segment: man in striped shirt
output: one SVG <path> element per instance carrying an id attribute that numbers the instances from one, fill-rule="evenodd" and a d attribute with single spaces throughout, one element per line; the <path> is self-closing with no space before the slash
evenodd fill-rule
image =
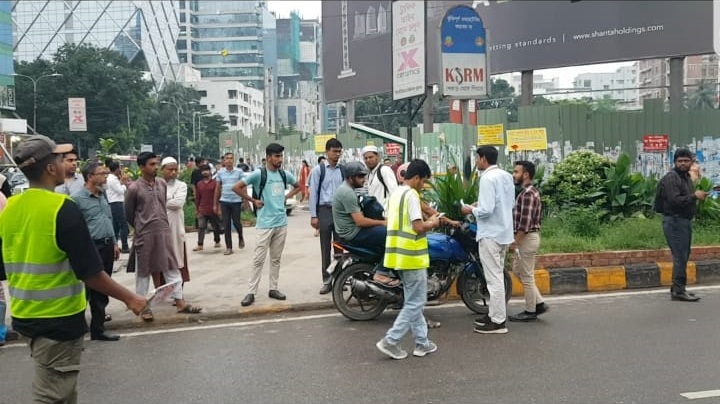
<path id="1" fill-rule="evenodd" d="M 513 177 L 515 184 L 521 186 L 522 190 L 517 196 L 513 215 L 515 240 L 511 246 L 515 248 L 515 257 L 513 265 L 513 270 L 519 277 L 523 286 L 526 306 L 524 311 L 508 317 L 510 321 L 519 321 L 524 322 L 535 321 L 539 315 L 547 311 L 548 307 L 545 303 L 536 285 L 534 276 L 535 260 L 540 244 L 540 233 L 542 213 L 542 205 L 539 192 L 532 183 L 535 173 L 535 165 L 528 161 L 517 161 L 514 166 Z"/>

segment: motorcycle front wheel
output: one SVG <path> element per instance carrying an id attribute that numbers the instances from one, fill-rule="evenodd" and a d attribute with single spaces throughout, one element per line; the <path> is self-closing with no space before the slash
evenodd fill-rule
<path id="1" fill-rule="evenodd" d="M 485 278 L 480 274 L 476 272 L 471 272 L 463 271 L 457 279 L 457 293 L 461 298 L 464 304 L 472 311 L 479 314 L 487 314 L 486 303 L 490 298 Z M 505 269 L 504 273 L 505 293 L 505 301 L 509 301 L 512 295 L 512 280 L 509 272 Z"/>
<path id="2" fill-rule="evenodd" d="M 388 303 L 376 295 L 369 293 L 359 294 L 355 294 L 352 285 L 353 281 L 362 281 L 371 280 L 373 276 L 373 265 L 362 262 L 358 262 L 347 267 L 338 275 L 333 284 L 332 294 L 334 303 L 339 312 L 349 319 L 357 321 L 365 321 L 374 319 L 384 311 Z"/>

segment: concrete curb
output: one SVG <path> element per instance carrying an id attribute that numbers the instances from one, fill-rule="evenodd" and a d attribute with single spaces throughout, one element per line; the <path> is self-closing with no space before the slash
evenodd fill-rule
<path id="1" fill-rule="evenodd" d="M 554 295 L 570 293 L 596 292 L 669 286 L 672 278 L 672 262 L 656 262 L 643 264 L 632 264 L 621 266 L 562 268 L 540 268 L 535 271 L 536 284 L 543 295 Z M 114 320 L 106 324 L 107 330 L 123 330 L 155 328 L 159 326 L 202 323 L 209 321 L 236 319 L 246 319 L 276 314 L 302 312 L 335 309 L 331 300 L 320 302 L 311 302 L 256 305 L 246 308 L 203 313 L 198 315 L 180 314 L 158 315 L 153 322 L 147 323 L 138 318 Z M 688 284 L 705 284 L 720 283 L 720 260 L 697 261 L 688 262 Z M 516 275 L 511 273 L 513 284 L 513 296 L 519 297 L 523 296 L 523 287 Z M 450 289 L 449 300 L 458 300 L 454 284 Z"/>
<path id="2" fill-rule="evenodd" d="M 562 268 L 543 268 L 535 270 L 536 284 L 542 294 L 553 295 L 569 293 L 595 292 L 670 286 L 672 279 L 672 262 L 653 262 L 615 266 Z M 720 283 L 720 260 L 697 261 L 688 261 L 687 272 L 687 284 L 701 284 Z M 517 277 L 513 272 L 513 296 L 522 296 L 524 288 Z"/>
<path id="3" fill-rule="evenodd" d="M 282 304 L 260 305 L 254 307 L 244 308 L 237 310 L 228 310 L 202 313 L 193 315 L 187 314 L 177 314 L 156 316 L 152 322 L 145 322 L 138 317 L 130 320 L 123 320 L 108 322 L 105 325 L 108 330 L 116 330 L 139 329 L 143 328 L 168 325 L 189 324 L 202 323 L 208 321 L 212 321 L 234 319 L 241 319 L 257 317 L 283 313 L 296 313 L 300 312 L 324 310 L 334 308 L 334 304 L 331 302 L 311 302 L 292 304 Z"/>

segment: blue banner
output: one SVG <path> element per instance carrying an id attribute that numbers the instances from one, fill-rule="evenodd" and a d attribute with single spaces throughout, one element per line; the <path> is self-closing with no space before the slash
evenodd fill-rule
<path id="1" fill-rule="evenodd" d="M 445 15 L 442 21 L 441 28 L 441 39 L 442 43 L 441 48 L 442 53 L 481 54 L 486 54 L 486 32 L 482 20 L 476 11 L 470 7 L 462 5 L 451 8 Z"/>

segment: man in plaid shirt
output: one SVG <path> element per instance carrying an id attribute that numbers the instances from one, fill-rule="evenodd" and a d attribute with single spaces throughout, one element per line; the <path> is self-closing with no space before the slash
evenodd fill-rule
<path id="1" fill-rule="evenodd" d="M 524 311 L 508 317 L 509 321 L 519 321 L 524 322 L 535 321 L 539 315 L 549 310 L 548 306 L 544 303 L 543 298 L 536 285 L 534 276 L 535 260 L 540 244 L 540 233 L 542 213 L 542 205 L 539 192 L 533 185 L 533 180 L 535 173 L 535 165 L 528 161 L 517 161 L 514 166 L 513 177 L 515 184 L 523 187 L 518 195 L 513 213 L 515 238 L 511 247 L 514 247 L 516 255 L 513 266 L 513 270 L 519 277 L 523 286 L 526 306 Z"/>

